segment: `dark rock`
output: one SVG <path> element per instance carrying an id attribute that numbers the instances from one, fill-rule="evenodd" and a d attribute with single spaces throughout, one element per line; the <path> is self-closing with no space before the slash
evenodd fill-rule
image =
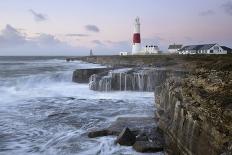
<path id="1" fill-rule="evenodd" d="M 98 137 L 107 136 L 111 135 L 118 136 L 124 128 L 128 127 L 134 135 L 138 135 L 144 133 L 145 133 L 149 136 L 150 136 L 157 132 L 153 132 L 153 129 L 156 128 L 155 119 L 151 117 L 120 117 L 107 128 L 103 129 L 94 130 L 89 132 L 88 134 L 91 135 L 88 137 L 93 138 Z"/>
<path id="2" fill-rule="evenodd" d="M 73 72 L 72 82 L 73 80 L 73 82 L 82 83 L 88 83 L 89 81 L 90 76 L 94 74 L 97 74 L 111 70 L 111 68 L 93 68 L 89 69 L 78 69 Z"/>
<path id="3" fill-rule="evenodd" d="M 94 138 L 99 137 L 108 136 L 109 135 L 108 132 L 109 134 L 108 130 L 101 130 L 97 131 L 93 131 L 88 133 L 88 137 L 90 138 Z"/>
<path id="4" fill-rule="evenodd" d="M 152 117 L 120 117 L 108 127 L 108 130 L 112 132 L 120 134 L 120 133 L 124 128 L 128 127 L 131 131 L 132 132 L 136 135 L 138 135 L 143 132 L 147 133 L 147 134 L 151 132 L 152 128 L 155 128 L 156 126 L 155 119 Z"/>
<path id="5" fill-rule="evenodd" d="M 121 145 L 127 146 L 131 146 L 135 143 L 136 139 L 135 135 L 131 132 L 129 128 L 124 128 L 117 138 L 116 143 L 120 144 Z"/>
<path id="6" fill-rule="evenodd" d="M 145 134 L 147 133 L 142 133 L 136 136 L 136 141 L 149 141 L 149 139 L 147 135 Z"/>
<path id="7" fill-rule="evenodd" d="M 178 76 L 183 76 L 181 75 L 187 71 L 182 70 L 178 71 L 174 71 L 166 69 L 150 68 L 132 68 L 134 69 L 129 68 L 125 68 L 122 70 L 112 70 L 110 73 L 106 74 L 95 74 L 90 78 L 92 79 L 90 83 L 89 82 L 90 88 L 91 90 L 100 91 L 114 91 L 112 90 L 119 91 L 146 91 L 150 92 L 155 90 L 155 86 L 159 85 L 164 82 L 164 81 L 169 74 L 178 74 Z"/>
<path id="8" fill-rule="evenodd" d="M 133 146 L 134 149 L 138 152 L 146 153 L 151 152 L 160 152 L 164 150 L 163 146 L 157 144 L 153 142 L 145 141 L 136 141 Z"/>

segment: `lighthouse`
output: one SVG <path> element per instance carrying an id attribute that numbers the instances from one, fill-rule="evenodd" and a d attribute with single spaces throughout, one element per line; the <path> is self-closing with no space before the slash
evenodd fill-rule
<path id="1" fill-rule="evenodd" d="M 140 21 L 138 16 L 135 20 L 134 29 L 133 38 L 133 42 L 132 53 L 133 55 L 138 53 L 141 52 L 141 45 L 140 30 Z"/>

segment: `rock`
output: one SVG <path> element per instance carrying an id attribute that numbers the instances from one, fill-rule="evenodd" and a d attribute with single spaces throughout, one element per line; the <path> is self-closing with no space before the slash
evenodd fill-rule
<path id="1" fill-rule="evenodd" d="M 111 135 L 118 136 L 124 128 L 128 127 L 134 135 L 137 135 L 145 133 L 150 136 L 154 134 L 153 129 L 156 128 L 155 119 L 156 118 L 150 117 L 119 117 L 116 121 L 111 124 L 108 128 L 103 129 L 99 129 L 88 132 L 89 138 L 94 138 L 98 137 L 107 136 Z"/>
<path id="2" fill-rule="evenodd" d="M 88 135 L 89 138 L 94 138 L 99 137 L 108 136 L 109 134 L 108 135 L 108 130 L 101 130 L 97 131 L 89 132 Z"/>
<path id="3" fill-rule="evenodd" d="M 158 125 L 164 132 L 168 149 L 172 151 L 170 154 L 204 154 L 217 155 L 223 152 L 229 152 L 231 148 L 229 144 L 232 138 L 232 123 L 231 121 L 232 115 L 226 112 L 231 110 L 231 92 L 232 84 L 222 84 L 229 80 L 232 81 L 232 77 L 229 77 L 226 72 L 208 70 L 204 68 L 195 73 L 191 73 L 184 78 L 179 78 L 175 76 L 169 77 L 165 80 L 167 81 L 155 91 L 156 114 L 158 118 Z"/>
<path id="4" fill-rule="evenodd" d="M 131 133 L 134 135 L 133 138 L 134 140 L 132 141 L 145 141 L 147 142 L 152 141 L 157 142 L 155 143 L 159 146 L 165 147 L 165 143 L 162 131 L 156 127 L 155 118 L 151 117 L 120 117 L 107 128 L 100 130 L 92 131 L 88 133 L 88 137 L 90 138 L 94 138 L 99 137 L 112 135 L 120 137 L 122 137 L 122 130 L 126 130 L 126 128 L 129 128 Z M 130 145 L 132 145 L 131 142 Z"/>
<path id="5" fill-rule="evenodd" d="M 138 152 L 146 153 L 153 152 L 160 152 L 164 150 L 163 146 L 157 144 L 153 142 L 145 141 L 136 141 L 133 146 L 133 150 L 134 149 Z"/>
<path id="6" fill-rule="evenodd" d="M 73 80 L 73 82 L 82 83 L 88 83 L 89 81 L 90 76 L 94 74 L 97 74 L 105 72 L 111 70 L 111 68 L 92 68 L 90 69 L 78 69 L 73 72 L 72 82 Z"/>
<path id="7" fill-rule="evenodd" d="M 124 146 L 131 146 L 135 143 L 136 139 L 135 135 L 131 132 L 129 128 L 124 128 L 122 132 L 121 132 L 117 138 L 116 143 L 117 143 Z"/>
<path id="8" fill-rule="evenodd" d="M 136 136 L 136 141 L 149 141 L 149 139 L 147 135 L 145 134 L 147 133 L 142 133 Z"/>
<path id="9" fill-rule="evenodd" d="M 127 127 L 136 135 L 140 134 L 141 132 L 150 133 L 151 129 L 156 127 L 155 118 L 151 117 L 120 117 L 108 127 L 108 130 L 116 133 L 120 134 L 120 133 L 123 129 Z"/>

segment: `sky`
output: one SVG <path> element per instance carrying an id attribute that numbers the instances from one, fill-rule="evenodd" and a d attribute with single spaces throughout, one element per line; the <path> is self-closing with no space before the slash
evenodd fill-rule
<path id="1" fill-rule="evenodd" d="M 186 45 L 191 44 L 216 43 L 232 47 L 232 0 L 2 0 L 0 3 L 0 55 L 81 55 L 88 55 L 91 48 L 94 54 L 117 54 L 123 51 L 131 52 L 134 19 L 138 16 L 141 21 L 141 31 L 142 45 L 158 45 L 162 51 L 167 51 L 168 45 L 173 43 Z"/>

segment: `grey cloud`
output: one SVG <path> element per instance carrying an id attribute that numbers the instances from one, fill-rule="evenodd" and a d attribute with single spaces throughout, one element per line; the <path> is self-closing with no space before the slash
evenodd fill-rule
<path id="1" fill-rule="evenodd" d="M 26 35 L 25 35 L 11 25 L 6 25 L 6 26 L 0 33 L 0 55 L 69 55 L 84 55 L 87 50 L 85 48 L 81 48 L 73 47 L 64 42 L 57 39 L 54 35 L 42 33 L 38 33 L 38 36 L 34 37 L 30 37 Z"/>
<path id="2" fill-rule="evenodd" d="M 222 5 L 223 10 L 224 8 L 225 13 L 226 13 L 231 16 L 232 16 L 232 1 L 229 1 L 223 4 Z"/>
<path id="3" fill-rule="evenodd" d="M 100 32 L 100 29 L 95 25 L 87 25 L 86 24 L 85 29 L 92 32 Z"/>
<path id="4" fill-rule="evenodd" d="M 48 20 L 47 19 L 46 15 L 44 15 L 40 13 L 35 12 L 34 10 L 30 9 L 29 11 L 34 17 L 35 21 L 39 22 L 44 21 Z"/>
<path id="5" fill-rule="evenodd" d="M 199 13 L 199 16 L 211 16 L 215 14 L 215 12 L 214 11 L 210 9 L 210 10 L 203 11 Z"/>
<path id="6" fill-rule="evenodd" d="M 32 40 L 35 41 L 37 43 L 41 46 L 50 46 L 57 45 L 61 45 L 62 43 L 61 41 L 55 38 L 55 36 L 49 34 L 45 34 L 43 33 L 41 34 L 37 37 Z"/>
<path id="7" fill-rule="evenodd" d="M 71 37 L 88 37 L 90 35 L 86 34 L 66 34 L 66 36 Z"/>
<path id="8" fill-rule="evenodd" d="M 0 36 L 0 47 L 5 47 L 11 45 L 15 46 L 17 45 L 24 44 L 26 41 L 26 37 L 19 31 L 15 28 L 8 24 L 7 24 L 5 28 L 5 29 L 2 30 Z"/>
<path id="9" fill-rule="evenodd" d="M 99 45 L 105 45 L 99 40 L 92 40 L 92 43 Z"/>

